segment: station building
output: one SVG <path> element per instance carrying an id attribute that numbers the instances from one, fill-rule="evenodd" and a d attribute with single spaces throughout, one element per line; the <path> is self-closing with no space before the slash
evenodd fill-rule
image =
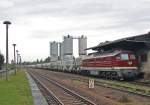
<path id="1" fill-rule="evenodd" d="M 150 32 L 145 34 L 139 35 L 138 35 L 130 37 L 120 39 L 112 41 L 108 41 L 104 42 L 101 43 L 96 46 L 89 48 L 87 48 L 87 50 L 91 49 L 97 51 L 108 51 L 117 49 L 122 50 L 128 50 L 134 52 L 137 57 L 137 58 L 139 62 L 139 70 L 140 70 L 145 73 L 145 78 L 150 78 Z"/>

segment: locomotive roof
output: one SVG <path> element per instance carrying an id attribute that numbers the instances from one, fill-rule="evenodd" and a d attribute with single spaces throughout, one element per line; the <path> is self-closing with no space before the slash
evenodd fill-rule
<path id="1" fill-rule="evenodd" d="M 127 51 L 115 50 L 117 51 L 110 52 L 106 52 L 102 53 L 98 52 L 92 53 L 92 54 L 85 57 L 83 58 L 86 59 L 96 58 L 105 57 L 114 56 L 120 53 L 124 53 L 127 52 L 128 53 L 132 51 Z"/>
<path id="2" fill-rule="evenodd" d="M 130 37 L 124 38 L 113 41 L 107 41 L 99 44 L 99 45 L 85 49 L 87 50 L 92 49 L 92 50 L 96 50 L 98 51 L 103 50 L 108 51 L 106 50 L 120 49 L 129 50 L 136 51 L 138 49 L 147 47 L 147 45 L 150 45 L 149 40 L 150 42 L 150 32 L 147 34 L 146 34 Z"/>

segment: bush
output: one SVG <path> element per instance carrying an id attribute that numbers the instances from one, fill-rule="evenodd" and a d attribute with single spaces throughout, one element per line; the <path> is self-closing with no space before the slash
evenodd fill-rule
<path id="1" fill-rule="evenodd" d="M 4 65 L 4 58 L 3 54 L 0 53 L 0 71 L 2 68 L 3 63 Z"/>
<path id="2" fill-rule="evenodd" d="M 146 72 L 144 76 L 144 79 L 149 80 L 150 78 L 150 72 Z"/>

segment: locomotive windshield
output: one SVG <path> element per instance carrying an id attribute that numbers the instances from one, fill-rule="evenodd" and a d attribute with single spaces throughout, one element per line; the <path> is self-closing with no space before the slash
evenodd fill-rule
<path id="1" fill-rule="evenodd" d="M 135 60 L 136 58 L 134 54 L 121 54 L 121 60 L 129 60 L 130 59 L 131 60 Z"/>
<path id="2" fill-rule="evenodd" d="M 121 54 L 121 60 L 129 60 L 129 58 L 128 54 Z"/>

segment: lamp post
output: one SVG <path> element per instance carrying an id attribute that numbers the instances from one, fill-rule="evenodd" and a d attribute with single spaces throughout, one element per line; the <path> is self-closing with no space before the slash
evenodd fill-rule
<path id="1" fill-rule="evenodd" d="M 15 76 L 16 74 L 16 59 L 15 50 L 16 44 L 12 44 L 14 48 L 14 62 L 15 72 Z"/>
<path id="2" fill-rule="evenodd" d="M 22 59 L 20 53 L 19 56 L 19 61 L 20 69 L 21 71 L 21 67 Z"/>
<path id="3" fill-rule="evenodd" d="M 21 59 L 21 58 L 20 54 L 17 54 L 18 58 L 18 66 L 21 70 L 21 63 L 20 65 Z"/>
<path id="4" fill-rule="evenodd" d="M 18 69 L 18 52 L 20 51 L 16 50 L 17 60 L 16 66 L 17 64 L 17 71 Z"/>
<path id="5" fill-rule="evenodd" d="M 9 62 L 8 57 L 8 26 L 12 23 L 9 21 L 5 21 L 2 23 L 6 25 L 6 80 L 8 80 L 8 60 Z"/>

